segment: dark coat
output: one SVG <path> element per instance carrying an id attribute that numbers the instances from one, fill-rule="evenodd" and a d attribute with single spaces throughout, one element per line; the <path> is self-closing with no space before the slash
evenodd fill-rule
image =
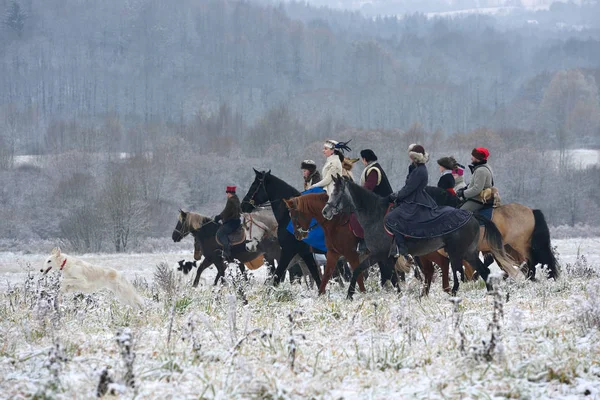
<path id="1" fill-rule="evenodd" d="M 382 197 L 389 196 L 393 191 L 386 174 L 380 164 L 375 162 L 371 164 L 367 165 L 361 177 L 361 183 L 365 187 Z"/>
<path id="2" fill-rule="evenodd" d="M 449 189 L 454 189 L 456 183 L 454 178 L 452 174 L 451 173 L 447 173 L 443 175 L 442 175 L 439 180 L 437 186 L 440 188 L 448 190 Z"/>
<path id="3" fill-rule="evenodd" d="M 438 207 L 436 203 L 425 191 L 428 181 L 428 173 L 425 164 L 419 164 L 409 173 L 404 188 L 389 197 L 395 198 L 396 207 L 385 217 L 385 226 L 394 233 L 415 238 L 430 238 L 444 235 L 458 229 L 468 222 L 472 214 L 463 210 L 459 210 L 449 207 Z"/>
<path id="4" fill-rule="evenodd" d="M 308 177 L 304 178 L 304 190 L 306 191 L 312 185 L 316 183 L 321 181 L 321 174 L 316 169 L 315 171 L 311 173 Z"/>
<path id="5" fill-rule="evenodd" d="M 229 221 L 235 220 L 239 220 L 241 216 L 241 207 L 239 198 L 235 194 L 228 198 L 225 208 L 219 215 L 221 220 L 224 224 Z"/>

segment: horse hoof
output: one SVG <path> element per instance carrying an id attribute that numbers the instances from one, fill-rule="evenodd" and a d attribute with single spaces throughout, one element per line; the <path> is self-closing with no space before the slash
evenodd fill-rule
<path id="1" fill-rule="evenodd" d="M 457 294 L 457 290 L 452 290 L 451 293 L 453 297 L 456 297 Z"/>
<path id="2" fill-rule="evenodd" d="M 353 301 L 353 295 L 348 294 L 347 296 L 347 300 L 352 301 Z"/>

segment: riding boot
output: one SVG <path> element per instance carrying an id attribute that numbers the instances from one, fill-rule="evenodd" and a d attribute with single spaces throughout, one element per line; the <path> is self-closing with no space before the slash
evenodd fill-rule
<path id="1" fill-rule="evenodd" d="M 357 253 L 360 255 L 365 255 L 368 251 L 365 241 L 362 237 L 361 239 L 359 239 L 357 247 Z"/>
<path id="2" fill-rule="evenodd" d="M 396 247 L 396 255 L 394 256 L 396 259 L 396 263 L 395 265 L 396 269 L 405 273 L 409 273 L 413 262 L 412 257 L 408 254 L 408 250 L 404 241 L 404 237 L 400 235 L 396 235 L 394 236 Z"/>

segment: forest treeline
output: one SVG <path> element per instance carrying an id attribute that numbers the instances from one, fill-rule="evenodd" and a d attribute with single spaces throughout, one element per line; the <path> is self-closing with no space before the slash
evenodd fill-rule
<path id="1" fill-rule="evenodd" d="M 321 148 L 323 138 L 351 139 L 355 156 L 362 147 L 375 149 L 397 189 L 401 187 L 407 169 L 406 146 L 416 141 L 424 143 L 434 158 L 452 154 L 466 165 L 473 146 L 488 146 L 503 199 L 541 208 L 552 225 L 599 224 L 600 203 L 596 168 L 581 169 L 570 160 L 568 149 L 600 147 L 600 34 L 594 23 L 580 30 L 556 31 L 530 25 L 505 29 L 492 17 L 478 16 L 450 19 L 429 19 L 419 13 L 399 18 L 365 18 L 356 13 L 318 9 L 299 3 L 270 6 L 247 1 L 217 0 L 168 2 L 153 0 L 91 2 L 87 0 L 0 0 L 0 10 L 5 10 L 0 36 L 0 239 L 63 238 L 79 251 L 111 249 L 125 252 L 146 236 L 168 237 L 179 206 L 210 214 L 218 212 L 224 197 L 222 187 L 232 184 L 245 191 L 253 178 L 252 167 L 270 169 L 300 189 L 299 161 L 310 157 L 322 165 Z M 592 1 L 584 11 L 591 16 L 598 14 L 600 6 Z M 434 160 L 430 168 L 432 185 L 438 180 Z"/>

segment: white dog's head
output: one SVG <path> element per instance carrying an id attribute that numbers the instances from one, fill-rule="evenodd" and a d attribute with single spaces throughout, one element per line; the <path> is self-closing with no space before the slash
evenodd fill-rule
<path id="1" fill-rule="evenodd" d="M 63 269 L 66 262 L 66 258 L 62 256 L 60 247 L 55 247 L 51 252 L 50 256 L 45 260 L 43 268 L 39 271 L 47 274 L 52 268 Z"/>

